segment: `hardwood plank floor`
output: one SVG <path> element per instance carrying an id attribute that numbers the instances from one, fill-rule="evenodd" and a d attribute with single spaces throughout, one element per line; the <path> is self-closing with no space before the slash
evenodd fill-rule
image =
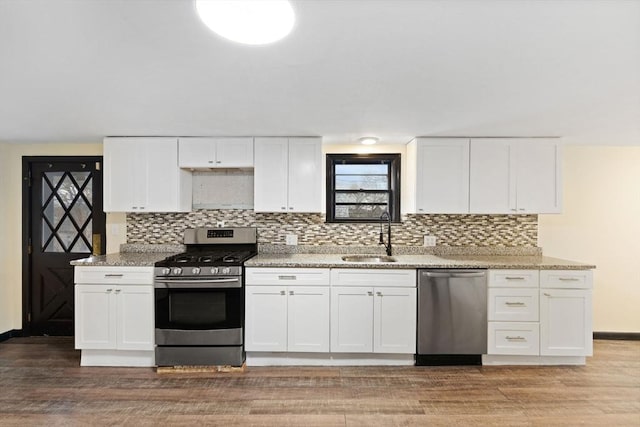
<path id="1" fill-rule="evenodd" d="M 273 367 L 250 368 L 244 373 L 183 373 L 157 374 L 152 368 L 101 368 L 79 367 L 79 352 L 73 349 L 73 340 L 69 338 L 34 337 L 11 339 L 0 344 L 0 426 L 37 425 L 57 426 L 80 425 L 191 425 L 332 426 L 483 425 L 546 426 L 551 425 L 640 426 L 640 341 L 596 341 L 593 357 L 582 367 Z"/>

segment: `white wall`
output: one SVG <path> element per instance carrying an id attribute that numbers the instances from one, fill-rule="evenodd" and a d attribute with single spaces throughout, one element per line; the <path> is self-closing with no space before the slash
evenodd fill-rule
<path id="1" fill-rule="evenodd" d="M 640 146 L 580 146 L 566 145 L 564 151 L 564 200 L 563 213 L 559 215 L 539 215 L 539 243 L 545 255 L 575 260 L 595 264 L 597 268 L 594 272 L 594 330 L 605 332 L 640 332 Z"/>
<path id="2" fill-rule="evenodd" d="M 0 333 L 15 329 L 22 328 L 22 233 L 22 156 L 98 155 L 102 155 L 102 144 L 19 144 L 1 143 L 0 148 L 0 266 Z"/>

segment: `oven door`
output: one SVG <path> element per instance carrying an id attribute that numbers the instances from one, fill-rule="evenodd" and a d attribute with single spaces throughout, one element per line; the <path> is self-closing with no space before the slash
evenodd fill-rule
<path id="1" fill-rule="evenodd" d="M 164 280 L 156 279 L 155 292 L 155 311 L 156 345 L 191 345 L 195 346 L 212 345 L 242 345 L 242 331 L 244 312 L 244 291 L 240 277 L 234 278 L 220 278 L 212 279 L 208 285 L 203 280 Z"/>

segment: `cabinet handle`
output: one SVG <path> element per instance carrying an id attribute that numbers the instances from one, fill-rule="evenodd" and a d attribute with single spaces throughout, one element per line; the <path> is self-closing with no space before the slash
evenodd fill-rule
<path id="1" fill-rule="evenodd" d="M 506 336 L 506 339 L 510 341 L 526 341 L 526 339 L 524 337 L 520 336 Z"/>
<path id="2" fill-rule="evenodd" d="M 376 295 L 380 297 L 382 297 L 383 296 L 381 292 L 376 292 Z"/>
<path id="3" fill-rule="evenodd" d="M 113 291 L 113 288 L 110 288 L 106 289 L 106 292 L 108 293 Z"/>
<path id="4" fill-rule="evenodd" d="M 525 280 L 525 278 L 521 276 L 506 276 L 505 279 L 508 280 Z"/>
<path id="5" fill-rule="evenodd" d="M 116 288 L 115 293 L 120 293 L 121 291 L 121 289 L 117 289 Z"/>
<path id="6" fill-rule="evenodd" d="M 292 296 L 294 295 L 294 291 L 289 291 L 289 295 Z"/>
<path id="7" fill-rule="evenodd" d="M 519 211 L 525 211 L 525 208 L 519 208 Z"/>
<path id="8" fill-rule="evenodd" d="M 367 295 L 369 296 L 373 296 L 373 292 L 369 291 L 367 291 Z"/>
<path id="9" fill-rule="evenodd" d="M 579 279 L 574 277 L 559 277 L 559 280 L 562 281 L 579 281 Z"/>
<path id="10" fill-rule="evenodd" d="M 134 206 L 131 208 L 135 210 L 136 209 L 138 209 L 138 207 Z"/>
<path id="11" fill-rule="evenodd" d="M 282 210 L 286 210 L 286 207 L 281 207 Z"/>
<path id="12" fill-rule="evenodd" d="M 207 162 L 210 164 L 214 163 L 214 161 L 210 160 Z"/>
<path id="13" fill-rule="evenodd" d="M 509 209 L 512 211 L 517 211 L 517 209 L 513 208 Z"/>
<path id="14" fill-rule="evenodd" d="M 220 164 L 222 162 L 220 161 L 216 161 L 217 164 Z"/>
<path id="15" fill-rule="evenodd" d="M 279 275 L 278 278 L 280 280 L 296 280 L 297 278 L 297 276 L 293 275 Z"/>
<path id="16" fill-rule="evenodd" d="M 543 293 L 544 296 L 551 297 L 551 294 L 544 292 L 546 293 Z"/>
<path id="17" fill-rule="evenodd" d="M 123 274 L 105 274 L 104 277 L 107 278 L 122 278 L 123 276 Z"/>
<path id="18" fill-rule="evenodd" d="M 525 306 L 527 305 L 523 302 L 505 302 L 505 305 L 510 306 Z"/>
<path id="19" fill-rule="evenodd" d="M 145 207 L 141 206 L 143 207 L 138 208 L 141 210 L 145 209 Z"/>
<path id="20" fill-rule="evenodd" d="M 295 208 L 293 207 L 289 207 L 290 210 L 293 210 Z"/>
<path id="21" fill-rule="evenodd" d="M 286 296 L 286 292 L 283 290 L 281 290 L 280 293 L 280 295 L 284 296 L 285 294 Z"/>
<path id="22" fill-rule="evenodd" d="M 417 209 L 420 211 L 424 211 L 424 209 L 422 208 Z"/>

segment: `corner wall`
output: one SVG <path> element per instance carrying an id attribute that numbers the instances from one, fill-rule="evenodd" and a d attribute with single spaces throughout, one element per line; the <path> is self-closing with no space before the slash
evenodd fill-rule
<path id="1" fill-rule="evenodd" d="M 593 301 L 594 311 L 593 331 L 608 332 L 640 332 L 640 270 L 638 266 L 640 259 L 640 146 L 579 146 L 567 145 L 564 149 L 564 194 L 563 213 L 558 215 L 539 215 L 538 243 L 545 255 L 575 260 L 595 264 Z"/>
<path id="2" fill-rule="evenodd" d="M 68 144 L 54 143 L 48 144 L 0 143 L 0 288 L 0 333 L 22 328 L 22 179 L 22 156 L 63 156 L 102 155 L 102 144 Z"/>

